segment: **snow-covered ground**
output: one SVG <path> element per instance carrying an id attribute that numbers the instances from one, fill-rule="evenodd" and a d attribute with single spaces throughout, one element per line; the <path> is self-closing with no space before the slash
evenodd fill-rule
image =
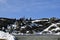
<path id="1" fill-rule="evenodd" d="M 12 35 L 8 33 L 6 33 L 2 31 L 0 31 L 0 39 L 12 40 L 15 40 L 15 37 Z"/>
<path id="2" fill-rule="evenodd" d="M 32 23 L 36 22 L 45 21 L 49 21 L 47 20 L 35 20 L 33 21 L 32 22 Z"/>
<path id="3" fill-rule="evenodd" d="M 48 35 L 49 34 L 60 35 L 60 32 L 54 33 L 51 31 L 55 31 L 60 30 L 60 27 L 57 25 L 60 25 L 60 23 L 52 23 L 49 27 L 45 29 L 41 32 L 40 33 L 40 34 L 44 34 L 44 32 L 47 32 Z M 49 30 L 51 27 L 56 27 L 56 28 Z M 45 33 L 45 34 L 46 34 L 46 33 Z"/>

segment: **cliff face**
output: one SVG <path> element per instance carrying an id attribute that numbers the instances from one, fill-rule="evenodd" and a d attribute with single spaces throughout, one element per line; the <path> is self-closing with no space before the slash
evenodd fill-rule
<path id="1" fill-rule="evenodd" d="M 5 18 L 0 18 L 0 30 L 11 33 L 17 32 L 16 33 L 31 34 L 40 33 L 40 34 L 45 33 L 56 33 L 60 32 L 60 19 L 53 17 L 51 18 L 47 18 L 35 19 L 30 19 L 32 18 L 28 19 L 23 18 L 17 19 Z"/>

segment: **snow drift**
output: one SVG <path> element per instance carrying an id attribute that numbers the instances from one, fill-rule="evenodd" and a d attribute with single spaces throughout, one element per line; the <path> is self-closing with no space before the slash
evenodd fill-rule
<path id="1" fill-rule="evenodd" d="M 16 40 L 14 39 L 15 37 L 14 36 L 8 33 L 6 33 L 2 31 L 0 31 L 0 39 L 11 40 Z"/>

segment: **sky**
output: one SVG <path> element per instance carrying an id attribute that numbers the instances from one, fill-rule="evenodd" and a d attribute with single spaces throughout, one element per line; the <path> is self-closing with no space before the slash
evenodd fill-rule
<path id="1" fill-rule="evenodd" d="M 22 17 L 31 18 L 29 17 L 34 18 L 46 18 L 55 17 L 60 18 L 60 0 L 0 0 L 0 17 L 14 18 L 20 18 Z"/>

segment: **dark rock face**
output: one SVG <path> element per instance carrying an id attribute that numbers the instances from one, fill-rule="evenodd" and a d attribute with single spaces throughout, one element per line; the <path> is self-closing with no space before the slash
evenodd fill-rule
<path id="1" fill-rule="evenodd" d="M 33 34 L 35 32 L 40 32 L 47 28 L 51 25 L 53 24 L 51 23 L 55 24 L 56 23 L 60 23 L 60 19 L 53 17 L 52 18 L 48 18 L 36 19 L 30 19 L 32 18 L 28 19 L 22 18 L 18 19 L 14 19 L 6 18 L 0 18 L 0 30 L 11 33 L 15 31 L 15 32 L 20 33 L 24 33 Z M 52 27 L 48 30 L 54 29 L 56 27 Z M 60 27 L 60 24 L 57 26 Z M 56 30 L 56 32 L 57 32 L 57 31 Z"/>

